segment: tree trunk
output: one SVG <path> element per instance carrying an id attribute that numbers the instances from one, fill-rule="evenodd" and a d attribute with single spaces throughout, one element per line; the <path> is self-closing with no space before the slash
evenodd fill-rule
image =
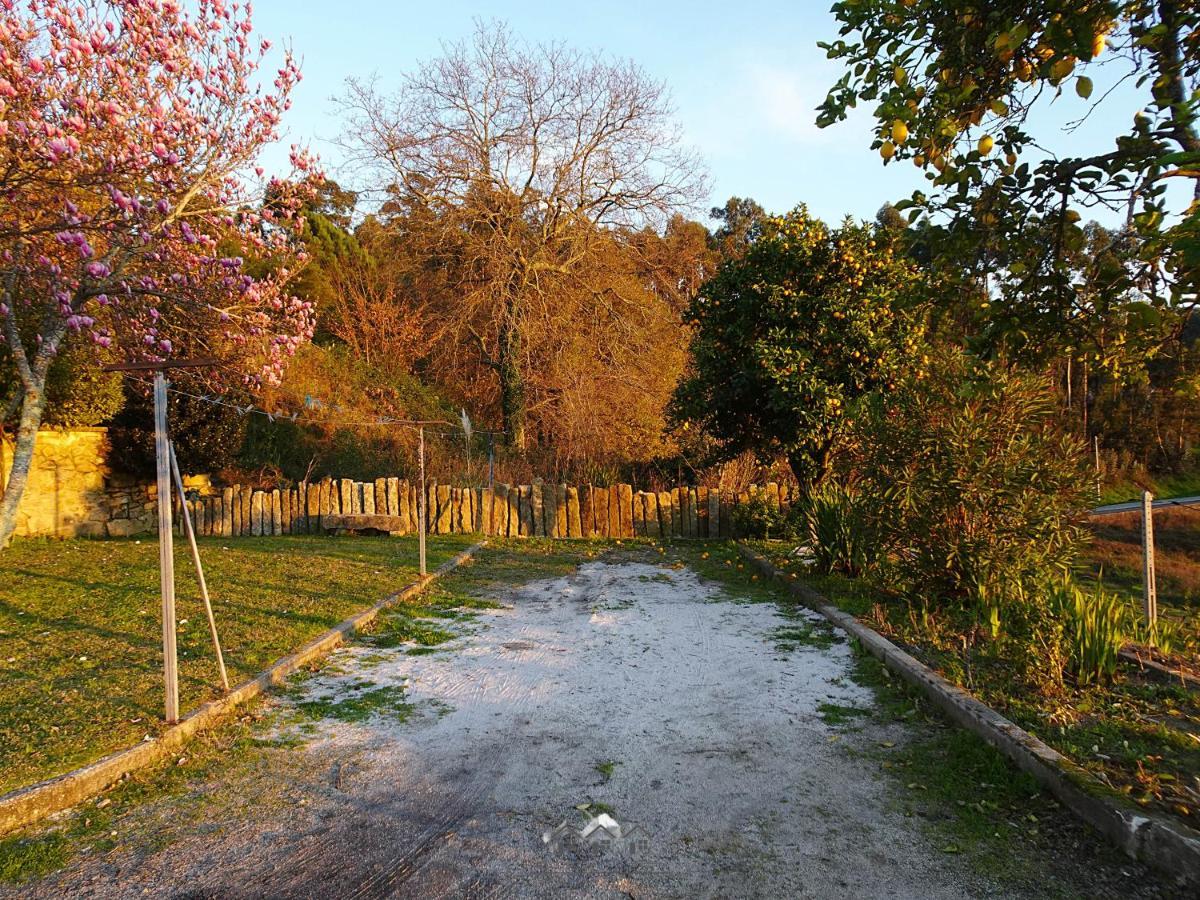
<path id="1" fill-rule="evenodd" d="M 7 547 L 15 530 L 17 513 L 27 482 L 33 457 L 36 439 L 45 406 L 44 383 L 36 389 L 27 389 L 24 394 L 11 467 L 0 504 L 0 549 Z"/>
<path id="2" fill-rule="evenodd" d="M 788 465 L 797 480 L 802 501 L 807 502 L 821 485 L 829 471 L 830 455 L 833 445 L 832 440 L 826 440 L 809 454 L 799 452 L 787 455 Z"/>
<path id="3" fill-rule="evenodd" d="M 521 336 L 518 324 L 510 316 L 502 325 L 499 332 L 496 369 L 499 382 L 501 414 L 507 444 L 512 449 L 523 452 L 526 446 L 526 433 L 525 429 L 526 409 L 525 385 L 520 366 Z"/>

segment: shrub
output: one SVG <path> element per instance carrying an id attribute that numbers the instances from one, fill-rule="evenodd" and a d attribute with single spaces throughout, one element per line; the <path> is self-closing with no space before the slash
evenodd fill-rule
<path id="1" fill-rule="evenodd" d="M 241 396 L 229 394 L 222 396 L 227 405 L 219 405 L 174 392 L 168 394 L 168 417 L 169 429 L 181 470 L 188 474 L 214 473 L 232 464 L 245 436 L 247 417 L 232 405 L 249 402 Z M 110 458 L 113 465 L 126 473 L 142 477 L 152 477 L 155 471 L 155 453 L 153 413 L 153 400 L 138 384 L 126 385 L 125 407 L 113 420 L 109 433 L 112 450 Z"/>
<path id="2" fill-rule="evenodd" d="M 104 424 L 120 411 L 124 403 L 123 379 L 120 373 L 102 371 L 96 348 L 89 345 L 81 338 L 72 336 L 51 364 L 46 377 L 46 407 L 42 424 L 63 427 L 90 427 Z M 3 415 L 3 402 L 16 390 L 18 378 L 14 365 L 0 351 L 0 416 Z"/>
<path id="3" fill-rule="evenodd" d="M 826 480 L 806 501 L 796 504 L 791 513 L 792 524 L 791 531 L 807 539 L 816 567 L 824 573 L 838 573 L 856 577 L 873 568 L 884 541 L 876 511 L 859 492 L 835 480 Z"/>
<path id="4" fill-rule="evenodd" d="M 962 353 L 942 352 L 930 378 L 912 382 L 884 398 L 876 398 L 858 410 L 848 450 L 840 461 L 844 477 L 854 478 L 862 504 L 861 515 L 887 553 L 886 571 L 879 573 L 902 592 L 935 600 L 972 603 L 988 615 L 993 632 L 999 632 L 1001 611 L 1007 605 L 1024 603 L 1045 584 L 1064 577 L 1071 569 L 1083 537 L 1078 516 L 1086 506 L 1086 479 L 1082 446 L 1058 429 L 1052 392 L 1043 379 L 969 361 Z"/>
<path id="5" fill-rule="evenodd" d="M 108 421 L 121 410 L 124 404 L 124 380 L 120 373 L 102 371 L 95 349 L 76 337 L 49 367 L 46 384 L 47 410 L 43 420 L 45 424 L 67 427 L 88 427 L 100 425 Z"/>
<path id="6" fill-rule="evenodd" d="M 763 493 L 756 493 L 751 495 L 746 502 L 737 504 L 732 511 L 733 531 L 736 537 L 754 539 L 774 539 L 795 537 L 794 525 L 785 514 L 778 503 L 771 503 Z"/>

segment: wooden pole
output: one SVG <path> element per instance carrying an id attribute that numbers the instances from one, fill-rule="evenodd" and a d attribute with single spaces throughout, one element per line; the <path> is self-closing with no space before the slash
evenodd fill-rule
<path id="1" fill-rule="evenodd" d="M 169 442 L 170 463 L 180 503 L 185 532 L 189 542 L 190 550 L 208 622 L 210 634 L 217 660 L 222 687 L 225 692 L 229 692 L 229 683 L 212 608 L 193 527 L 191 516 L 187 506 L 186 494 L 174 449 L 173 442 Z"/>
<path id="2" fill-rule="evenodd" d="M 1152 630 L 1156 628 L 1157 620 L 1157 607 L 1153 518 L 1153 495 L 1148 491 L 1143 491 L 1142 500 L 1143 575 L 1144 587 L 1144 611 L 1147 624 Z"/>
<path id="3" fill-rule="evenodd" d="M 423 577 L 427 575 L 426 558 L 426 529 L 427 525 L 425 457 L 424 430 L 422 425 L 419 429 L 419 462 L 420 488 L 418 505 L 419 515 L 419 574 Z"/>
<path id="4" fill-rule="evenodd" d="M 167 388 L 164 373 L 160 370 L 154 374 L 154 409 L 158 518 L 158 536 L 160 563 L 160 589 L 162 608 L 162 626 L 165 703 L 165 719 L 168 724 L 177 723 L 179 712 L 176 630 L 173 560 L 172 510 L 169 447 L 167 428 Z"/>
<path id="5" fill-rule="evenodd" d="M 1093 439 L 1095 476 L 1096 488 L 1097 502 L 1099 502 L 1101 497 L 1101 469 L 1100 462 L 1099 439 L 1098 435 L 1094 435 Z"/>

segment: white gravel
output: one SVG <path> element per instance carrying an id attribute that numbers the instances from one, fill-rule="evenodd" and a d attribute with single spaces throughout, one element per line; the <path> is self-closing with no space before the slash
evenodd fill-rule
<path id="1" fill-rule="evenodd" d="M 647 564 L 595 562 L 565 578 L 535 582 L 500 598 L 507 608 L 485 611 L 447 650 L 423 656 L 356 645 L 334 655 L 336 673 L 317 675 L 302 688 L 308 699 L 388 685 L 404 685 L 418 712 L 405 723 L 380 715 L 358 725 L 324 721 L 307 753 L 333 763 L 319 776 L 293 773 L 305 801 L 272 829 L 235 823 L 174 848 L 88 875 L 86 895 L 211 897 L 963 897 L 995 892 L 929 843 L 913 821 L 890 808 L 879 765 L 853 750 L 904 739 L 904 733 L 863 716 L 853 729 L 828 727 L 820 716 L 820 704 L 869 707 L 873 695 L 850 679 L 850 650 L 844 642 L 777 651 L 773 631 L 794 625 L 772 605 L 736 602 L 692 573 Z M 627 836 L 624 842 L 593 845 L 572 834 L 603 809 Z M 72 895 L 82 887 L 69 874 L 54 887 Z M 545 836 L 565 821 L 568 838 L 546 842 Z"/>

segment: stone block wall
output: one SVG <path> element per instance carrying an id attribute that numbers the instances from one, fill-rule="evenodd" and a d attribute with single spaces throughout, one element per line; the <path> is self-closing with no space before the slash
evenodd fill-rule
<path id="1" fill-rule="evenodd" d="M 429 534 L 472 533 L 501 536 L 594 537 L 730 537 L 733 509 L 758 494 L 772 503 L 786 508 L 795 498 L 795 489 L 772 482 L 739 494 L 701 486 L 684 486 L 658 492 L 638 491 L 628 484 L 607 486 L 536 483 L 521 485 L 498 484 L 491 488 L 459 487 L 428 480 L 425 497 Z M 31 476 L 19 510 L 18 536 L 121 537 L 154 533 L 157 528 L 157 487 L 109 472 L 105 462 L 108 447 L 106 428 L 64 430 L 45 429 L 39 434 Z M 189 509 L 199 535 L 225 537 L 327 533 L 343 524 L 333 518 L 351 515 L 390 517 L 388 530 L 410 534 L 418 530 L 419 486 L 399 478 L 380 478 L 370 483 L 331 478 L 267 491 L 244 485 L 214 486 L 206 475 L 185 478 Z M 11 460 L 11 444 L 0 445 L 0 478 L 6 477 Z"/>
<path id="2" fill-rule="evenodd" d="M 43 429 L 38 435 L 29 478 L 18 511 L 16 531 L 17 536 L 104 536 L 109 515 L 106 492 L 108 473 L 106 461 L 108 449 L 107 428 L 68 429 Z M 12 462 L 13 446 L 9 438 L 0 441 L 0 493 L 4 491 Z"/>
<path id="3" fill-rule="evenodd" d="M 608 537 L 703 538 L 732 536 L 734 508 L 757 495 L 785 509 L 797 498 L 793 487 L 771 483 L 737 493 L 701 486 L 679 487 L 659 492 L 635 491 L 629 483 L 607 486 L 534 483 L 525 485 L 498 484 L 491 488 L 458 487 L 428 480 L 425 495 L 428 533 L 571 538 Z M 420 506 L 419 486 L 399 478 L 381 478 L 371 483 L 334 478 L 275 490 L 259 490 L 240 485 L 190 492 L 189 506 L 198 535 L 226 537 L 325 533 L 346 527 L 346 516 L 373 517 L 391 533 L 416 533 Z M 151 488 L 142 516 L 131 515 L 128 527 L 115 518 L 109 522 L 110 534 L 155 530 Z"/>

